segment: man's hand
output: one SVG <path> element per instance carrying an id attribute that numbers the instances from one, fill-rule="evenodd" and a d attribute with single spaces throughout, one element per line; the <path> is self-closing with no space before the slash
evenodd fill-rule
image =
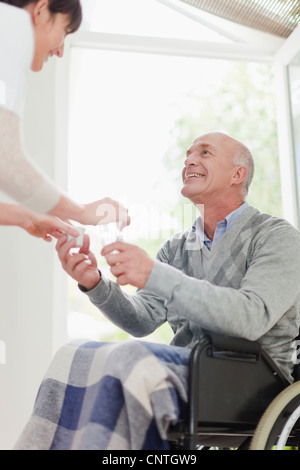
<path id="1" fill-rule="evenodd" d="M 96 259 L 93 253 L 89 250 L 90 242 L 89 236 L 85 234 L 83 245 L 78 252 L 74 252 L 70 253 L 70 250 L 75 247 L 76 241 L 72 239 L 73 240 L 68 241 L 66 236 L 62 236 L 57 242 L 56 249 L 63 268 L 71 277 L 88 290 L 93 289 L 99 282 L 101 278 L 97 265 Z"/>
<path id="2" fill-rule="evenodd" d="M 120 285 L 130 284 L 140 289 L 144 287 L 151 272 L 154 264 L 154 262 L 143 249 L 137 246 L 119 241 L 106 246 L 102 249 L 101 254 L 106 257 L 106 261 L 111 267 L 110 271 L 116 278 L 116 282 Z M 116 250 L 119 253 L 112 253 Z"/>

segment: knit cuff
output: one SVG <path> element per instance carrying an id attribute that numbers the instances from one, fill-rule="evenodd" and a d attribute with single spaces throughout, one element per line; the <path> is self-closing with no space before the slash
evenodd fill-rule
<path id="1" fill-rule="evenodd" d="M 79 284 L 78 283 L 78 288 L 84 293 L 88 295 L 88 296 L 92 302 L 97 304 L 98 305 L 105 303 L 110 293 L 110 281 L 104 277 L 103 276 L 100 272 L 101 278 L 99 282 L 93 289 L 89 290 L 88 290 L 83 286 Z"/>

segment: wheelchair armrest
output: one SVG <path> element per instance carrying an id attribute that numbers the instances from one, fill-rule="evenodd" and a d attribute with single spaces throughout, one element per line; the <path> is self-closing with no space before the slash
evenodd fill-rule
<path id="1" fill-rule="evenodd" d="M 285 376 L 271 357 L 264 351 L 259 342 L 253 342 L 249 340 L 222 335 L 206 331 L 204 331 L 204 336 L 199 342 L 203 341 L 210 344 L 211 354 L 214 357 L 225 357 L 235 359 L 240 359 L 246 361 L 250 361 L 257 362 L 262 358 L 264 362 L 268 365 L 269 369 L 272 370 L 274 375 L 278 375 L 288 385 L 290 384 L 290 380 Z M 298 371 L 295 370 L 294 379 L 299 381 L 300 377 L 300 366 Z"/>
<path id="2" fill-rule="evenodd" d="M 204 333 L 204 337 L 206 341 L 209 341 L 212 347 L 213 354 L 223 354 L 227 356 L 245 358 L 249 356 L 258 358 L 262 351 L 261 345 L 257 342 L 254 342 L 240 338 L 231 337 L 210 332 L 206 331 Z"/>
<path id="3" fill-rule="evenodd" d="M 222 426 L 234 425 L 238 427 L 247 424 L 248 427 L 254 426 L 268 405 L 289 383 L 263 349 L 258 342 L 253 342 L 238 338 L 234 338 L 204 331 L 202 336 L 192 349 L 190 360 L 189 387 L 189 433 L 193 434 L 199 423 L 206 427 L 215 424 Z"/>

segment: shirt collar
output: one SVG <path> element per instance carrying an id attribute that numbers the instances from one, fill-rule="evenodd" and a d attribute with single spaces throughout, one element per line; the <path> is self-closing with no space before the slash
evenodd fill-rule
<path id="1" fill-rule="evenodd" d="M 247 201 L 245 201 L 241 206 L 229 214 L 225 217 L 224 221 L 221 221 L 221 223 L 225 221 L 227 225 L 227 229 L 238 219 L 248 205 Z"/>
<path id="2" fill-rule="evenodd" d="M 221 225 L 225 226 L 225 228 L 224 232 L 226 232 L 238 219 L 248 205 L 247 201 L 245 201 L 242 205 L 235 210 L 228 214 L 224 219 L 224 220 L 218 222 L 217 224 L 217 228 L 221 226 Z M 203 242 L 207 241 L 211 241 L 210 240 L 205 233 L 204 230 L 203 222 L 201 216 L 199 216 L 192 227 L 192 231 L 196 233 L 199 236 Z"/>

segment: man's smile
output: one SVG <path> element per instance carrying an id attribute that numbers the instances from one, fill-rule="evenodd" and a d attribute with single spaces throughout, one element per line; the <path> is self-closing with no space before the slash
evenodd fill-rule
<path id="1" fill-rule="evenodd" d="M 204 176 L 203 174 L 191 173 L 193 174 L 189 174 L 185 176 L 186 179 L 193 178 L 200 178 Z"/>
<path id="2" fill-rule="evenodd" d="M 195 178 L 197 179 L 202 178 L 205 176 L 204 173 L 196 173 L 198 172 L 188 173 L 187 170 L 184 174 L 183 182 L 185 183 L 186 181 L 191 180 Z"/>

